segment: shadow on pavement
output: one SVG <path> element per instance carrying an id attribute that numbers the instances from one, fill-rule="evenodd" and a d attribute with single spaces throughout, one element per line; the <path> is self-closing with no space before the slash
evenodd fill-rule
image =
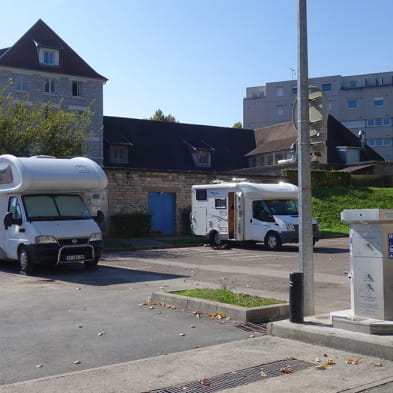
<path id="1" fill-rule="evenodd" d="M 105 286 L 128 283 L 134 283 L 148 281 L 154 281 L 175 279 L 184 277 L 186 276 L 172 274 L 160 273 L 137 270 L 128 269 L 103 265 L 99 264 L 96 269 L 85 269 L 83 264 L 77 263 L 71 263 L 62 265 L 50 267 L 44 266 L 36 266 L 34 272 L 28 277 L 34 277 L 42 279 L 46 281 L 62 281 L 84 285 L 99 286 Z M 16 263 L 0 261 L 0 271 L 13 274 L 20 274 Z"/>

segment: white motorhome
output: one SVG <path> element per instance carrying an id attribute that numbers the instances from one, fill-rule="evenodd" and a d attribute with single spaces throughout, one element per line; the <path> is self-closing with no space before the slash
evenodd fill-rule
<path id="1" fill-rule="evenodd" d="M 96 220 L 93 219 L 87 205 L 93 208 L 97 206 L 107 184 L 106 175 L 100 166 L 88 158 L 78 157 L 67 159 L 57 159 L 49 156 L 23 157 L 16 157 L 12 155 L 0 155 L 0 217 L 3 217 L 3 226 L 0 231 L 0 259 L 19 261 L 20 271 L 31 272 L 35 264 L 57 264 L 78 261 L 84 262 L 85 266 L 90 267 L 96 266 L 102 253 L 102 236 L 97 222 L 103 222 L 103 214 L 101 210 L 96 211 Z"/>
<path id="2" fill-rule="evenodd" d="M 267 184 L 260 184 L 234 179 L 233 182 L 216 181 L 212 184 L 198 185 L 192 185 L 192 201 L 191 226 L 193 234 L 208 236 L 210 244 L 215 245 L 225 240 L 236 241 L 242 241 L 263 242 L 268 249 L 273 250 L 279 249 L 283 243 L 291 243 L 298 242 L 298 187 L 289 183 Z M 313 242 L 319 241 L 320 236 L 317 223 L 313 218 Z"/>

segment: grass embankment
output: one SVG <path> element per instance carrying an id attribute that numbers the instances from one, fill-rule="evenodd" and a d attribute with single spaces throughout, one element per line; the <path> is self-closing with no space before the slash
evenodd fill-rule
<path id="1" fill-rule="evenodd" d="M 227 289 L 219 289 L 200 288 L 196 289 L 177 291 L 171 292 L 171 293 L 179 295 L 208 300 L 239 306 L 247 308 L 264 306 L 276 304 L 285 303 L 285 301 L 275 299 L 267 298 L 263 298 L 246 294 L 240 293 L 235 293 Z"/>
<path id="2" fill-rule="evenodd" d="M 367 209 L 372 208 L 389 209 L 393 209 L 393 189 L 389 188 L 355 188 L 350 187 L 346 188 L 330 188 L 313 190 L 313 215 L 318 221 L 321 230 L 322 236 L 340 234 L 349 234 L 349 225 L 340 221 L 340 212 L 346 209 Z"/>

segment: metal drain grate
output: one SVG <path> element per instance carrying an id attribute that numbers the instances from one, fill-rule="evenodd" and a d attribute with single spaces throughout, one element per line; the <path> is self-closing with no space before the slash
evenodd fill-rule
<path id="1" fill-rule="evenodd" d="M 144 393 L 211 393 L 263 380 L 269 378 L 279 376 L 287 373 L 291 373 L 315 366 L 311 363 L 295 359 L 291 359 L 289 360 L 282 360 L 271 363 L 245 369 L 224 374 L 210 378 L 156 390 L 154 390 Z"/>
<path id="2" fill-rule="evenodd" d="M 248 322 L 245 322 L 234 326 L 244 331 L 261 335 L 267 335 L 267 325 L 265 324 L 260 324 Z"/>

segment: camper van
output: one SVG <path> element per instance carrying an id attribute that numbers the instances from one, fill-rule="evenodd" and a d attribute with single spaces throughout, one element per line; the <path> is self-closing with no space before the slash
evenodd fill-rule
<path id="1" fill-rule="evenodd" d="M 23 157 L 16 157 L 12 155 L 0 155 L 0 216 L 3 220 L 3 225 L 0 231 L 0 259 L 17 261 L 22 272 L 30 273 L 36 264 L 47 264 L 54 265 L 73 262 L 84 262 L 86 267 L 93 267 L 97 265 L 102 253 L 102 235 L 97 222 L 103 221 L 103 213 L 98 209 L 94 220 L 87 205 L 94 207 L 97 203 L 107 184 L 107 178 L 101 167 L 92 160 L 82 157 L 66 159 L 58 159 L 49 156 Z"/>
<path id="2" fill-rule="evenodd" d="M 216 181 L 212 184 L 192 185 L 192 201 L 191 224 L 192 232 L 196 235 L 204 235 L 208 237 L 210 244 L 216 245 L 223 241 L 240 241 L 263 242 L 269 250 L 278 250 L 283 243 L 293 243 L 298 242 L 298 187 L 289 183 L 267 184 L 252 183 L 244 180 L 235 180 L 232 182 Z M 319 240 L 320 235 L 317 223 L 313 218 L 313 243 Z"/>

